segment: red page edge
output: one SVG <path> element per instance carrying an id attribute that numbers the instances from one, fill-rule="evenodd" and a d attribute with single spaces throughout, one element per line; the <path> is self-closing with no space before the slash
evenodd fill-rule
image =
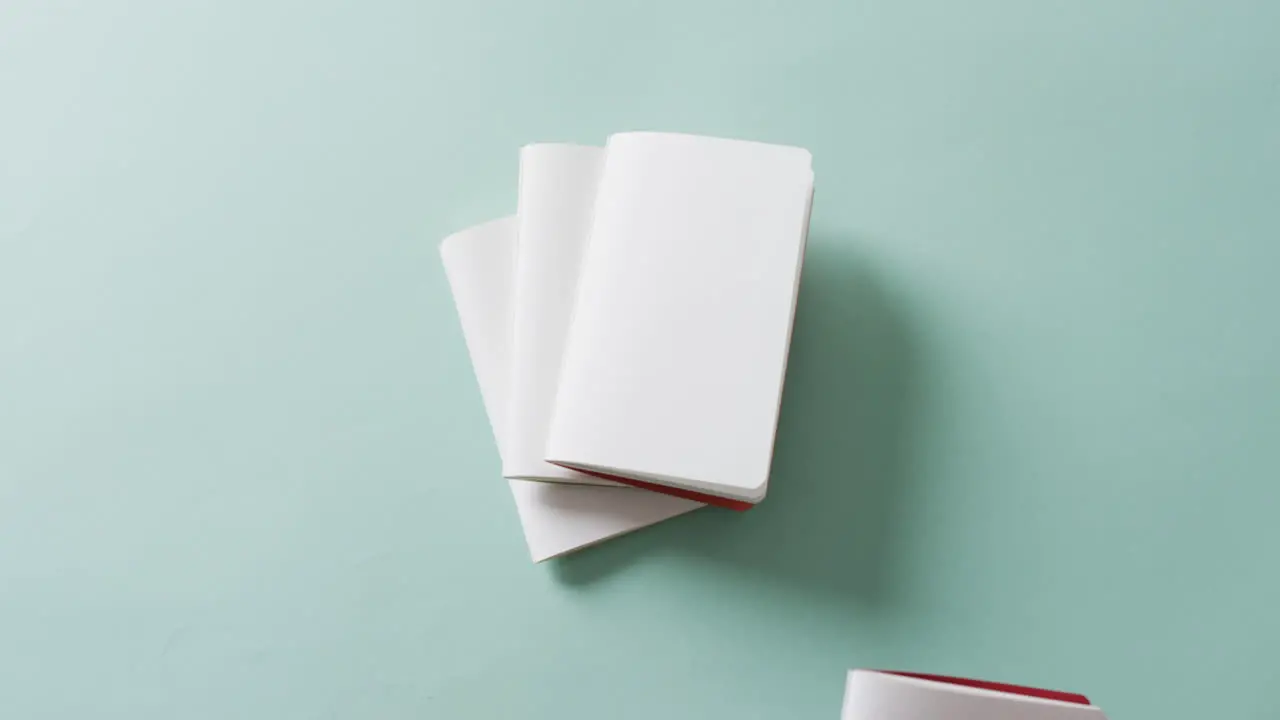
<path id="1" fill-rule="evenodd" d="M 980 680 L 940 675 L 899 671 L 877 670 L 873 672 L 962 686 L 1067 703 L 1082 705 L 1092 705 L 1086 696 L 1081 694 Z"/>
<path id="2" fill-rule="evenodd" d="M 741 512 L 754 508 L 754 504 L 657 484 L 581 468 L 566 463 L 547 461 L 554 465 L 596 477 L 621 483 L 633 487 L 638 488 Z"/>

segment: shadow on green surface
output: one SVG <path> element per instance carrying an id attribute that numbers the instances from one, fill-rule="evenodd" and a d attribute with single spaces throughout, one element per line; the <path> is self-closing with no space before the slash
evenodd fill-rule
<path id="1" fill-rule="evenodd" d="M 909 454 L 916 395 L 914 347 L 910 328 L 879 278 L 858 257 L 856 240 L 815 233 L 810 243 L 800 297 L 768 497 L 756 508 L 740 514 L 711 507 L 556 562 L 557 577 L 570 585 L 588 584 L 648 555 L 665 555 L 729 566 L 778 581 L 791 582 L 868 605 L 879 605 L 894 597 L 894 573 L 905 531 L 901 523 L 903 498 L 912 483 Z"/>

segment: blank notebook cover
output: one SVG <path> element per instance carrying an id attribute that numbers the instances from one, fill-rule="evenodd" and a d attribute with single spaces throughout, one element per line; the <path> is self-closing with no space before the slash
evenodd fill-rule
<path id="1" fill-rule="evenodd" d="M 925 674 L 869 670 L 853 670 L 848 673 L 841 720 L 944 720 L 948 719 L 1001 720 L 1106 720 L 1106 716 L 1083 695 L 986 681 Z"/>
<path id="2" fill-rule="evenodd" d="M 503 475 L 510 478 L 599 485 L 616 483 L 544 462 L 546 438 L 576 292 L 579 270 L 587 239 L 604 153 L 604 148 L 558 143 L 526 145 L 520 153 L 517 217 L 517 246 L 515 266 L 512 354 L 521 360 L 511 365 L 509 402 L 504 426 Z"/>
<path id="3" fill-rule="evenodd" d="M 545 455 L 551 463 L 740 510 L 760 501 L 766 493 L 814 184 L 810 153 L 794 147 L 666 133 L 622 133 L 609 138 Z"/>
<path id="4" fill-rule="evenodd" d="M 440 250 L 472 364 L 490 424 L 501 451 L 509 375 L 513 277 L 515 260 L 516 219 L 507 217 L 465 230 L 443 240 Z M 696 509 L 700 504 L 682 499 L 624 487 L 601 487 L 508 480 L 530 554 L 535 562 L 562 555 Z"/>

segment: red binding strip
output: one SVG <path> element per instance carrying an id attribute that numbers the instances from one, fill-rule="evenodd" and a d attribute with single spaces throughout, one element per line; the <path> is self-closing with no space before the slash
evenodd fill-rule
<path id="1" fill-rule="evenodd" d="M 585 469 L 564 463 L 548 461 L 552 464 L 568 469 L 596 477 L 613 481 L 638 488 L 742 512 L 753 508 L 753 504 L 745 502 L 647 482 L 625 477 Z"/>
<path id="2" fill-rule="evenodd" d="M 1082 705 L 1092 705 L 1087 697 L 1080 694 L 971 679 L 939 675 L 908 672 L 879 670 L 881 673 L 943 683 L 1056 701 Z"/>

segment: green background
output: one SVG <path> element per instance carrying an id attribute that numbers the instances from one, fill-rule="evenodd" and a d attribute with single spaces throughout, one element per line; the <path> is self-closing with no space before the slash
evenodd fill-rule
<path id="1" fill-rule="evenodd" d="M 12 0 L 0 4 L 0 716 L 7 718 L 837 718 L 845 668 L 867 666 L 962 674 L 1084 691 L 1117 718 L 1275 718 L 1280 716 L 1280 320 L 1280 2 L 999 0 L 530 2 L 55 2 Z M 537 139 L 596 142 L 618 129 L 668 129 L 799 144 L 813 150 L 818 187 L 771 496 L 750 514 L 704 510 L 547 566 L 528 562 L 435 249 L 444 234 L 513 210 L 517 146 Z"/>

